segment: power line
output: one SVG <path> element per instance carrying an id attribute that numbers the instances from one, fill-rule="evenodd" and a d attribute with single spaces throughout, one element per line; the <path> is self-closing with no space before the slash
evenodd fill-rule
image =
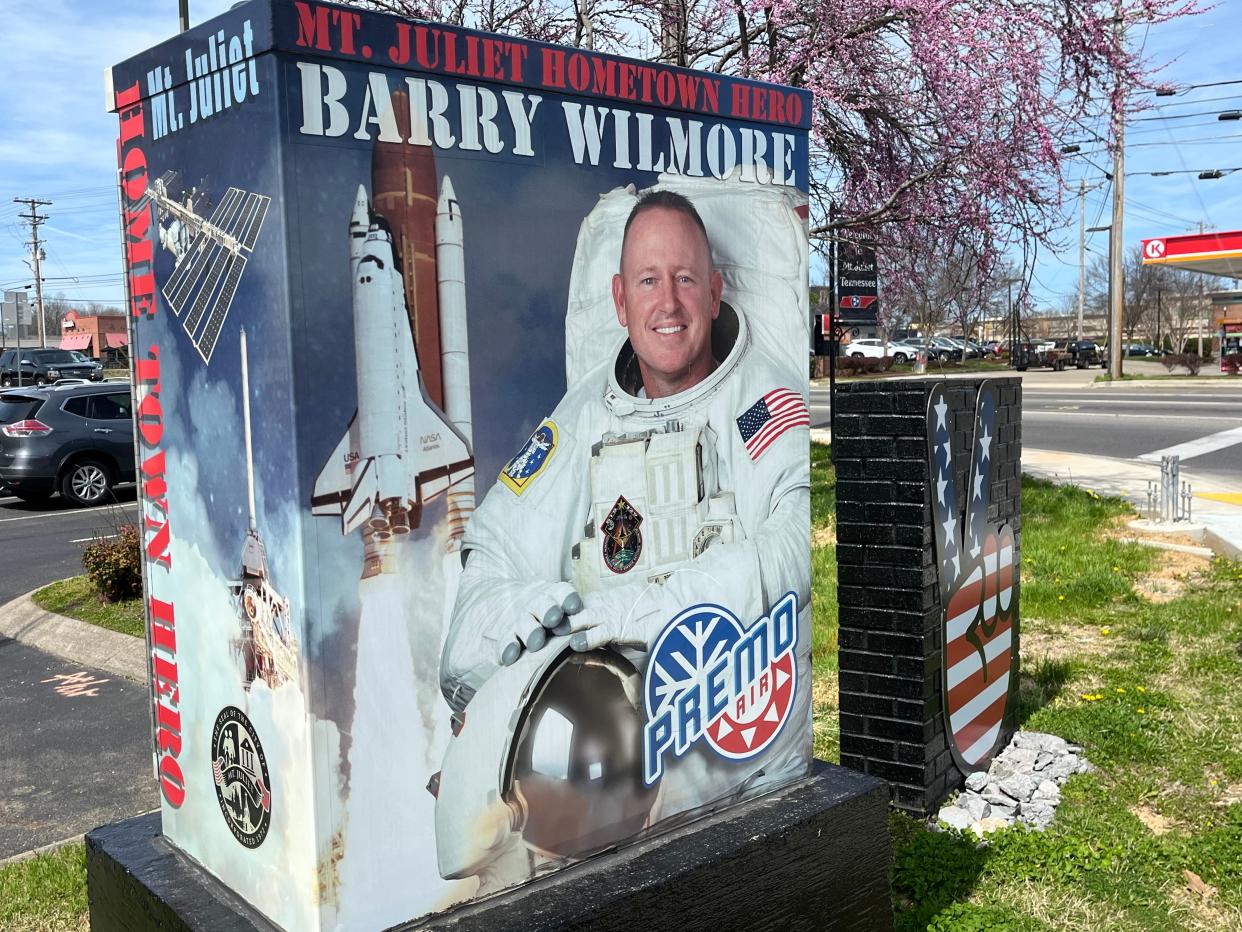
<path id="1" fill-rule="evenodd" d="M 1221 81 L 1175 86 L 1172 88 L 1162 88 L 1154 89 L 1151 93 L 1160 96 L 1167 96 L 1180 95 L 1188 92 L 1192 90 L 1202 88 L 1242 84 L 1242 79 L 1234 79 Z"/>
<path id="2" fill-rule="evenodd" d="M 1203 116 L 1217 116 L 1221 111 L 1219 110 L 1210 110 L 1193 113 L 1181 114 L 1170 114 L 1147 117 L 1133 117 L 1128 122 L 1135 123 L 1142 122 L 1161 121 L 1185 119 Z"/>
<path id="3" fill-rule="evenodd" d="M 1152 105 L 1144 109 L 1146 110 L 1161 110 L 1173 107 L 1178 107 L 1189 106 L 1212 102 L 1217 102 L 1227 100 L 1235 100 L 1242 96 L 1242 92 L 1220 96 L 1207 98 L 1202 98 L 1191 100 L 1184 100 Z"/>

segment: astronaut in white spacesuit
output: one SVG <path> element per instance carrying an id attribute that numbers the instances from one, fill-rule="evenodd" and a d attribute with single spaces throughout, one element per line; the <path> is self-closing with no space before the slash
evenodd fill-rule
<path id="1" fill-rule="evenodd" d="M 642 196 L 626 223 L 619 271 L 612 280 L 612 295 L 618 320 L 629 335 L 607 361 L 570 387 L 561 402 L 508 464 L 470 521 L 463 542 L 465 562 L 441 659 L 441 684 L 445 697 L 459 713 L 491 675 L 527 651 L 546 650 L 548 641 L 586 651 L 605 646 L 646 651 L 673 617 L 688 606 L 708 602 L 727 607 L 746 625 L 768 612 L 786 592 L 796 593 L 799 610 L 799 695 L 793 711 L 785 775 L 806 767 L 805 730 L 809 722 L 810 573 L 808 415 L 794 365 L 775 362 L 752 340 L 744 317 L 722 301 L 722 283 L 702 220 L 688 199 L 665 189 Z"/>

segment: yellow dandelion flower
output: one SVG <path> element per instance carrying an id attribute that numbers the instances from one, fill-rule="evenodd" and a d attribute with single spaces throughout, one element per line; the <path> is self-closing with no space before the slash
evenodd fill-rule
<path id="1" fill-rule="evenodd" d="M 1063 594 L 1059 594 L 1058 597 L 1058 601 L 1064 601 L 1065 597 Z"/>
<path id="2" fill-rule="evenodd" d="M 1145 693 L 1146 691 L 1145 687 L 1141 685 L 1140 685 L 1136 687 L 1136 690 L 1141 693 Z"/>
<path id="3" fill-rule="evenodd" d="M 1100 630 L 1101 635 L 1108 636 L 1111 632 L 1111 628 L 1107 627 L 1102 627 Z"/>
<path id="4" fill-rule="evenodd" d="M 1136 710 L 1138 715 L 1139 713 L 1140 715 L 1145 714 L 1145 709 L 1143 708 L 1139 708 Z"/>
<path id="5" fill-rule="evenodd" d="M 1120 572 L 1120 567 L 1116 565 L 1115 564 L 1112 568 L 1113 572 Z"/>
<path id="6" fill-rule="evenodd" d="M 1120 694 L 1124 694 L 1126 691 L 1125 689 L 1121 687 L 1117 687 L 1115 691 Z"/>

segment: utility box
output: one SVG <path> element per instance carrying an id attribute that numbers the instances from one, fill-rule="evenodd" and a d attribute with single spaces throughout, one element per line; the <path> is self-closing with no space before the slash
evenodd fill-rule
<path id="1" fill-rule="evenodd" d="M 807 92 L 318 3 L 251 0 L 110 70 L 107 99 L 119 118 L 118 152 L 131 330 L 152 697 L 153 751 L 164 838 L 275 924 L 286 929 L 379 929 L 442 911 L 692 822 L 804 778 L 811 768 L 807 196 L 810 96 Z"/>

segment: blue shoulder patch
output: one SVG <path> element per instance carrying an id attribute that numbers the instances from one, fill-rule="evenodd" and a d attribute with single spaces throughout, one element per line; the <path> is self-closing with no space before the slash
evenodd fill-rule
<path id="1" fill-rule="evenodd" d="M 519 497 L 546 468 L 555 452 L 559 434 L 557 426 L 551 419 L 545 419 L 534 432 L 519 452 L 502 468 L 499 479 Z"/>

